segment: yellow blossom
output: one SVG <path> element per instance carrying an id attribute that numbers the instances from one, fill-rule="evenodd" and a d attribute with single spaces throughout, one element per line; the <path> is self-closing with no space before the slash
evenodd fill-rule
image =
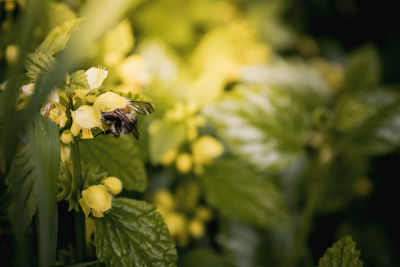
<path id="1" fill-rule="evenodd" d="M 62 143 L 67 144 L 71 143 L 73 139 L 73 136 L 71 132 L 69 131 L 71 130 L 64 130 L 62 134 L 61 135 L 60 140 L 61 138 Z"/>
<path id="2" fill-rule="evenodd" d="M 151 74 L 147 68 L 144 61 L 140 56 L 136 55 L 132 55 L 125 59 L 119 67 L 118 70 L 119 74 L 123 81 L 127 84 L 133 85 L 138 83 L 139 84 L 146 84 L 150 82 L 151 78 Z"/>
<path id="3" fill-rule="evenodd" d="M 172 237 L 173 236 L 181 235 L 186 233 L 187 221 L 186 217 L 182 214 L 177 212 L 171 212 L 164 218 L 170 233 Z"/>
<path id="4" fill-rule="evenodd" d="M 33 94 L 35 85 L 34 83 L 30 83 L 25 85 L 24 85 L 20 88 L 22 92 L 25 96 L 31 96 Z"/>
<path id="5" fill-rule="evenodd" d="M 87 79 L 90 89 L 91 90 L 99 88 L 102 84 L 104 80 L 107 77 L 108 73 L 109 72 L 103 69 L 93 67 L 89 69 L 84 73 L 87 75 Z"/>
<path id="6" fill-rule="evenodd" d="M 60 128 L 64 127 L 66 123 L 68 120 L 66 113 L 66 109 L 63 105 L 56 103 L 54 104 L 48 105 L 51 107 L 47 112 L 47 117 L 56 123 Z"/>
<path id="7" fill-rule="evenodd" d="M 12 64 L 16 63 L 19 55 L 19 47 L 15 45 L 8 45 L 5 50 L 5 56 L 7 63 Z"/>
<path id="8" fill-rule="evenodd" d="M 158 208 L 162 208 L 164 210 L 169 211 L 173 209 L 175 205 L 174 199 L 172 195 L 169 191 L 165 190 L 160 190 L 154 194 L 153 199 L 154 203 Z"/>
<path id="9" fill-rule="evenodd" d="M 111 208 L 112 199 L 111 196 L 103 185 L 95 185 L 90 187 L 87 189 L 82 191 L 82 197 L 79 202 L 87 218 L 91 211 L 94 217 L 103 217 L 103 213 Z"/>
<path id="10" fill-rule="evenodd" d="M 114 177 L 109 177 L 104 180 L 104 185 L 107 190 L 112 194 L 115 195 L 119 194 L 122 190 L 122 186 L 123 187 L 121 182 L 118 178 Z"/>
<path id="11" fill-rule="evenodd" d="M 199 220 L 195 219 L 193 220 L 191 220 L 188 227 L 189 233 L 196 239 L 197 239 L 203 236 L 205 232 L 205 227 L 203 222 Z"/>
<path id="12" fill-rule="evenodd" d="M 128 99 L 125 98 L 113 92 L 107 92 L 97 97 L 97 98 L 93 105 L 93 106 L 97 111 L 104 112 L 110 112 L 118 108 L 122 108 L 126 106 L 128 103 Z"/>
<path id="13" fill-rule="evenodd" d="M 191 170 L 192 166 L 192 160 L 191 156 L 187 153 L 183 153 L 179 155 L 176 160 L 176 167 L 180 172 L 185 173 L 189 172 Z"/>
<path id="14" fill-rule="evenodd" d="M 192 150 L 195 163 L 202 165 L 206 165 L 211 163 L 214 158 L 216 158 L 222 154 L 224 150 L 223 146 L 219 141 L 212 137 L 208 136 L 203 136 L 198 139 L 192 144 Z"/>
<path id="15" fill-rule="evenodd" d="M 196 208 L 195 215 L 195 216 L 198 220 L 206 222 L 210 220 L 211 220 L 212 216 L 212 212 L 207 208 L 203 206 L 199 206 Z"/>
<path id="16" fill-rule="evenodd" d="M 79 135 L 78 134 L 82 128 L 82 139 L 88 139 L 93 138 L 93 135 L 91 131 L 91 128 L 99 127 L 100 125 L 101 116 L 100 112 L 93 108 L 92 106 L 82 105 L 76 111 L 72 111 L 71 114 L 73 119 L 73 123 L 71 127 L 71 133 L 75 136 Z"/>
<path id="17" fill-rule="evenodd" d="M 175 159 L 177 154 L 177 150 L 173 149 L 171 149 L 167 151 L 161 159 L 161 163 L 164 165 L 168 165 L 172 163 Z"/>

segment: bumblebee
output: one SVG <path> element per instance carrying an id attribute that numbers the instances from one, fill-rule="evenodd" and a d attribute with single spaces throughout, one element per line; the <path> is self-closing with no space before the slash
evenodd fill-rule
<path id="1" fill-rule="evenodd" d="M 107 130 L 99 134 L 112 134 L 116 137 L 118 137 L 122 134 L 127 134 L 132 133 L 136 139 L 139 139 L 140 135 L 137 128 L 137 114 L 145 115 L 150 114 L 154 111 L 154 107 L 150 103 L 139 101 L 129 101 L 126 107 L 118 108 L 110 112 L 101 112 L 101 121 L 103 125 Z"/>

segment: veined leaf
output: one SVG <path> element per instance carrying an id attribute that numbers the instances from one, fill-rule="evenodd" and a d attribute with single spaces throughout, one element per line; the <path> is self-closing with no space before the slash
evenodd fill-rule
<path id="1" fill-rule="evenodd" d="M 8 188 L 8 192 L 10 199 L 10 205 L 8 210 L 10 221 L 18 240 L 21 240 L 23 236 L 27 231 L 27 229 L 31 223 L 33 215 L 35 214 L 37 205 L 37 199 L 36 190 L 34 189 L 36 176 L 33 162 L 32 161 L 32 149 L 30 146 L 26 146 L 17 153 L 12 162 L 11 168 L 5 181 Z"/>
<path id="2" fill-rule="evenodd" d="M 35 52 L 38 53 L 45 53 L 51 55 L 53 55 L 65 48 L 65 47 L 71 36 L 71 32 L 75 25 L 82 21 L 82 19 L 75 19 L 64 22 L 62 25 L 57 26 L 50 32 L 42 43 L 38 47 Z"/>
<path id="3" fill-rule="evenodd" d="M 340 239 L 340 240 L 333 244 L 333 246 L 326 251 L 324 255 L 319 261 L 318 267 L 329 267 L 333 266 L 338 267 L 363 267 L 363 262 L 359 259 L 360 251 L 355 249 L 355 244 L 350 236 L 347 236 Z"/>
<path id="4" fill-rule="evenodd" d="M 353 91 L 363 90 L 374 89 L 378 86 L 380 79 L 381 66 L 379 57 L 377 51 L 373 47 L 369 46 L 365 46 L 356 50 L 350 55 L 346 64 L 345 75 L 345 89 Z"/>
<path id="5" fill-rule="evenodd" d="M 33 53 L 28 55 L 26 60 L 25 63 L 25 67 L 27 72 L 26 75 L 30 78 L 32 82 L 35 82 L 40 74 L 43 72 L 48 73 L 52 67 L 54 65 L 55 61 L 54 57 L 46 53 Z"/>
<path id="6" fill-rule="evenodd" d="M 159 163 L 164 155 L 170 150 L 177 149 L 182 143 L 185 139 L 185 125 L 179 122 L 164 120 L 152 122 L 154 123 L 158 123 L 155 129 L 154 133 L 151 133 L 150 138 L 150 151 L 151 159 L 153 163 Z"/>
<path id="7" fill-rule="evenodd" d="M 85 161 L 99 166 L 101 170 L 106 172 L 110 175 L 119 178 L 122 182 L 125 189 L 143 192 L 147 186 L 147 180 L 144 166 L 139 155 L 139 151 L 132 138 L 128 136 L 122 136 L 118 138 L 108 135 L 99 136 L 92 140 L 85 141 L 80 144 L 81 157 Z"/>
<path id="8" fill-rule="evenodd" d="M 29 144 L 24 147 L 18 152 L 13 160 L 10 171 L 6 179 L 6 183 L 8 187 L 8 193 L 10 197 L 10 205 L 8 209 L 10 220 L 18 240 L 22 238 L 30 224 L 38 206 L 40 207 L 39 221 L 44 228 L 40 232 L 49 238 L 44 241 L 50 246 L 50 240 L 55 241 L 52 231 L 58 228 L 54 226 L 55 198 L 55 189 L 58 173 L 59 161 L 60 161 L 58 128 L 56 124 L 45 118 L 36 117 L 29 133 Z M 47 248 L 41 247 L 42 251 Z M 49 248 L 47 252 L 52 253 Z"/>
<path id="9" fill-rule="evenodd" d="M 238 219 L 244 222 L 255 224 L 262 227 L 274 227 L 286 223 L 286 212 L 284 207 L 282 198 L 278 190 L 271 181 L 252 171 L 250 167 L 245 165 L 240 164 L 239 160 L 227 159 L 218 163 L 206 170 L 205 174 L 201 177 L 204 185 L 206 198 L 210 205 L 217 209 L 224 215 L 230 218 Z"/>
<path id="10" fill-rule="evenodd" d="M 277 88 L 267 87 L 259 87 L 242 86 L 235 88 L 234 94 L 214 104 L 207 107 L 204 112 L 215 125 L 217 129 L 218 134 L 231 150 L 243 160 L 252 164 L 261 170 L 280 170 L 289 165 L 302 153 L 304 145 L 308 137 L 311 123 L 311 110 L 300 102 L 293 98 L 289 90 L 282 90 Z"/>
<path id="11" fill-rule="evenodd" d="M 177 255 L 175 249 L 174 242 L 170 236 L 167 228 L 160 214 L 155 211 L 155 207 L 143 201 L 123 198 L 114 198 L 111 211 L 100 219 L 95 219 L 96 230 L 94 243 L 95 242 L 97 257 L 109 266 L 176 266 Z"/>

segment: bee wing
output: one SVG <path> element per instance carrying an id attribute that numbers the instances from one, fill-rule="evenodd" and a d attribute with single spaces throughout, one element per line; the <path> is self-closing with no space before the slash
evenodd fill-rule
<path id="1" fill-rule="evenodd" d="M 137 101 L 130 101 L 130 104 L 131 106 L 134 110 L 136 112 L 143 115 L 150 114 L 153 112 L 154 112 L 154 108 L 151 104 L 147 102 Z"/>

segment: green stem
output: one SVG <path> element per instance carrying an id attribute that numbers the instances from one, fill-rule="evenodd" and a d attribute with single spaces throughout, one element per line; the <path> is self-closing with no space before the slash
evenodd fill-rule
<path id="1" fill-rule="evenodd" d="M 74 212 L 75 239 L 76 241 L 76 261 L 84 261 L 86 256 L 85 245 L 85 222 L 83 214 L 80 212 Z M 72 180 L 73 185 L 79 192 L 83 189 L 83 185 L 82 170 L 79 149 L 79 143 L 76 139 L 71 145 L 71 158 L 73 167 L 72 174 L 73 182 Z"/>

